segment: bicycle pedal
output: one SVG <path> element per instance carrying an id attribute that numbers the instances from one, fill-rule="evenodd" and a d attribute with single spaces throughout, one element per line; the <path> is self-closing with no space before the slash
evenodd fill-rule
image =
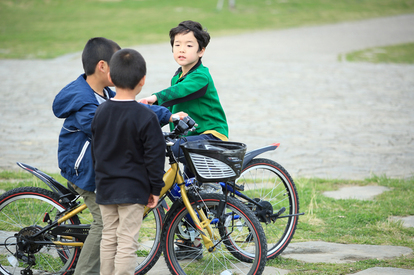
<path id="1" fill-rule="evenodd" d="M 246 237 L 245 242 L 249 243 L 253 241 L 253 234 L 252 233 L 248 233 L 250 234 Z"/>
<path id="2" fill-rule="evenodd" d="M 271 217 L 269 217 L 273 222 L 277 221 L 275 220 L 287 210 L 285 209 L 287 208 L 283 207 L 276 213 L 269 216 Z"/>

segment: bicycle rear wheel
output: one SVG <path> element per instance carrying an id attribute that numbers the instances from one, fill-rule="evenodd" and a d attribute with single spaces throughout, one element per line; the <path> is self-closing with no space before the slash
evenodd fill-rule
<path id="1" fill-rule="evenodd" d="M 41 188 L 33 187 L 14 188 L 0 196 L 0 227 L 4 231 L 1 231 L 0 262 L 0 273 L 4 275 L 15 274 L 20 274 L 20 270 L 26 268 L 29 262 L 36 263 L 31 268 L 35 274 L 73 274 L 74 270 L 80 251 L 80 247 L 53 245 L 32 244 L 28 247 L 23 247 L 23 245 L 16 245 L 17 237 L 21 240 L 34 234 L 48 224 L 42 221 L 46 212 L 52 219 L 60 215 L 60 212 L 64 211 L 67 206 L 59 202 L 59 198 L 55 193 Z M 38 237 L 37 241 L 68 241 L 66 236 L 52 235 L 47 233 Z M 80 224 L 78 217 L 75 216 L 65 221 L 65 224 L 71 224 L 75 225 Z M 9 263 L 7 258 L 13 254 L 17 260 L 17 265 L 13 266 Z M 78 241 L 72 237 L 71 241 Z M 33 256 L 28 256 L 28 251 Z M 15 255 L 18 250 L 19 254 Z"/>
<path id="2" fill-rule="evenodd" d="M 162 225 L 165 215 L 163 207 L 159 206 L 158 208 L 154 209 L 145 216 L 142 222 L 138 238 L 139 248 L 137 252 L 137 266 L 134 275 L 142 274 L 146 274 L 156 263 L 161 255 L 162 250 L 161 247 L 161 237 Z"/>
<path id="3" fill-rule="evenodd" d="M 299 200 L 296 188 L 294 182 L 289 174 L 281 165 L 274 161 L 268 159 L 258 158 L 250 161 L 243 170 L 236 182 L 239 185 L 244 186 L 244 190 L 242 193 L 264 205 L 267 208 L 272 209 L 273 213 L 276 213 L 283 208 L 287 209 L 280 216 L 290 215 L 299 213 Z M 267 255 L 267 259 L 272 259 L 279 255 L 289 244 L 295 232 L 298 220 L 298 216 L 289 216 L 291 217 L 280 218 L 273 222 L 269 223 L 261 222 L 263 228 L 266 234 L 268 250 Z M 251 208 L 255 208 L 252 204 L 238 197 Z"/>
<path id="4" fill-rule="evenodd" d="M 198 199 L 191 204 L 195 210 L 198 206 L 203 211 L 208 218 L 212 220 L 210 225 L 215 237 L 212 240 L 216 246 L 214 252 L 210 252 L 201 244 L 198 248 L 187 244 L 185 241 L 188 236 L 193 240 L 200 237 L 199 233 L 189 218 L 188 211 L 183 204 L 171 213 L 167 215 L 162 235 L 162 241 L 165 260 L 172 274 L 221 274 L 224 272 L 232 272 L 223 274 L 261 274 L 264 269 L 266 261 L 266 239 L 260 223 L 252 212 L 243 204 L 238 200 L 228 196 L 228 201 L 224 209 L 224 221 L 219 222 L 220 213 L 218 211 L 221 200 L 224 200 L 224 195 L 216 194 L 203 194 L 202 199 Z M 251 259 L 250 263 L 243 262 L 233 256 L 237 249 L 242 249 L 249 252 Z"/>
<path id="5" fill-rule="evenodd" d="M 59 213 L 65 210 L 67 206 L 59 203 L 59 197 L 54 193 L 48 190 L 34 187 L 25 187 L 13 189 L 0 196 L 0 235 L 0 274 L 4 275 L 17 274 L 29 264 L 20 258 L 16 267 L 10 264 L 7 258 L 11 255 L 16 253 L 16 239 L 14 235 L 19 233 L 28 236 L 35 233 L 47 224 L 42 221 L 46 211 L 53 220 Z M 142 274 L 146 274 L 158 260 L 161 254 L 160 240 L 161 236 L 162 222 L 165 215 L 162 206 L 150 212 L 144 219 L 141 226 L 139 239 L 140 247 L 137 253 L 137 266 L 135 270 L 135 275 Z M 62 274 L 66 275 L 73 274 L 80 252 L 80 247 L 50 245 L 32 249 L 40 251 L 34 252 L 34 260 L 37 264 L 31 268 L 34 274 Z M 78 216 L 75 216 L 65 222 L 65 224 L 80 224 Z M 46 235 L 49 240 L 57 241 L 66 237 Z"/>

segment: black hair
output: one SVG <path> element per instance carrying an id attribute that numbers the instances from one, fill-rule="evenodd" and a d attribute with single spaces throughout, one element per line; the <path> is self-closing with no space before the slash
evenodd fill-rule
<path id="1" fill-rule="evenodd" d="M 203 29 L 202 25 L 198 22 L 188 20 L 182 22 L 176 27 L 171 29 L 169 34 L 171 46 L 173 46 L 175 37 L 178 34 L 186 34 L 192 31 L 199 45 L 199 51 L 200 51 L 204 48 L 206 48 L 210 41 L 210 36 L 207 30 Z"/>
<path id="2" fill-rule="evenodd" d="M 100 60 L 105 60 L 108 64 L 112 56 L 115 52 L 121 49 L 119 45 L 113 41 L 102 37 L 96 37 L 90 39 L 86 44 L 83 51 L 82 56 L 82 62 L 85 74 L 88 76 L 94 74 L 96 66 Z"/>
<path id="3" fill-rule="evenodd" d="M 113 55 L 110 61 L 110 76 L 114 85 L 117 87 L 127 89 L 133 90 L 141 80 L 146 74 L 146 63 L 144 59 L 140 53 L 135 50 L 131 49 L 122 49 Z"/>

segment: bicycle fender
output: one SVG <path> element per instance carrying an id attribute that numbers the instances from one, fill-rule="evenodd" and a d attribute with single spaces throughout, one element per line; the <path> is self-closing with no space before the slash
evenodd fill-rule
<path id="1" fill-rule="evenodd" d="M 73 200 L 76 196 L 64 186 L 53 178 L 40 170 L 32 166 L 19 162 L 17 162 L 17 165 L 28 172 L 32 174 L 41 180 L 47 185 L 48 185 L 50 189 L 61 197 L 66 196 L 69 200 Z"/>
<path id="2" fill-rule="evenodd" d="M 243 170 L 250 161 L 255 157 L 265 152 L 277 149 L 280 145 L 280 143 L 273 143 L 273 144 L 260 148 L 250 151 L 246 153 L 244 158 L 242 170 Z"/>
<path id="3" fill-rule="evenodd" d="M 177 199 L 172 205 L 167 212 L 165 217 L 164 220 L 165 221 L 167 221 L 168 219 L 178 208 L 185 207 L 185 206 L 181 198 L 179 199 Z M 166 225 L 166 224 L 167 223 L 163 222 L 163 230 Z"/>

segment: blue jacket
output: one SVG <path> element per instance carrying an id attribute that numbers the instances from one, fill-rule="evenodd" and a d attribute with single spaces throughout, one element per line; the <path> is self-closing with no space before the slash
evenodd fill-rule
<path id="1" fill-rule="evenodd" d="M 53 104 L 53 111 L 56 117 L 65 119 L 59 136 L 58 155 L 59 166 L 62 176 L 79 187 L 83 189 L 91 192 L 95 191 L 95 173 L 93 167 L 90 142 L 92 137 L 91 128 L 91 123 L 96 110 L 99 105 L 93 90 L 85 80 L 86 76 L 82 74 L 74 81 L 69 84 L 60 91 L 55 98 Z M 158 106 L 153 106 L 145 105 L 150 107 L 156 114 L 159 120 L 161 126 L 168 123 L 171 113 L 167 108 Z M 106 86 L 106 90 L 111 98 L 115 96 L 115 92 Z"/>

